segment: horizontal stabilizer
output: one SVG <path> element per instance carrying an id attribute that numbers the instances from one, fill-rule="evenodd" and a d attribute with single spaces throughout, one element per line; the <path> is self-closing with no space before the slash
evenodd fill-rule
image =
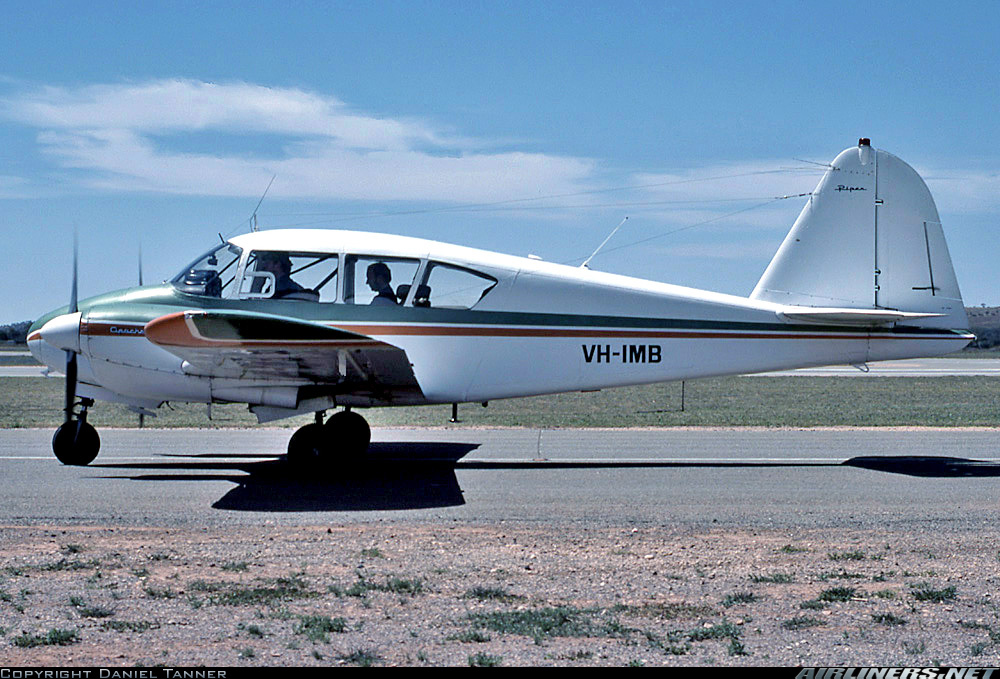
<path id="1" fill-rule="evenodd" d="M 789 321 L 829 325 L 862 326 L 876 326 L 905 321 L 942 316 L 944 314 L 919 312 L 906 312 L 876 308 L 868 309 L 846 308 L 800 307 L 786 307 L 778 312 L 779 316 Z"/>

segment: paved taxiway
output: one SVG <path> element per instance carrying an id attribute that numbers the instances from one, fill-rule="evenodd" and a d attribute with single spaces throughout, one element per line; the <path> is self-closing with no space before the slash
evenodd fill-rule
<path id="1" fill-rule="evenodd" d="M 989 376 L 1000 377 L 1000 360 L 993 358 L 925 358 L 875 362 L 868 363 L 860 367 L 850 366 L 830 366 L 764 373 L 760 376 L 815 376 L 825 377 L 830 376 L 845 377 L 923 377 L 946 376 Z"/>
<path id="2" fill-rule="evenodd" d="M 0 366 L 0 377 L 45 377 L 44 368 L 38 365 Z M 59 373 L 53 373 L 54 376 Z"/>
<path id="3" fill-rule="evenodd" d="M 378 463 L 327 481 L 292 476 L 280 457 L 291 430 L 102 430 L 103 452 L 90 467 L 63 467 L 51 456 L 48 430 L 0 430 L 0 523 L 106 523 L 122 525 L 258 525 L 335 524 L 371 520 L 581 522 L 593 525 L 714 525 L 767 528 L 849 527 L 912 530 L 994 530 L 1000 517 L 1000 430 L 789 430 L 753 429 L 585 430 L 485 430 L 457 429 L 376 429 L 372 451 Z"/>

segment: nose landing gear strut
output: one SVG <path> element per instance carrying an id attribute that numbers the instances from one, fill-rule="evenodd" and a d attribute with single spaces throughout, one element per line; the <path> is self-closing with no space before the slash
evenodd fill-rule
<path id="1" fill-rule="evenodd" d="M 95 402 L 91 399 L 84 398 L 79 401 L 80 410 L 78 414 L 74 414 L 71 407 L 67 412 L 67 419 L 55 432 L 52 441 L 52 447 L 55 455 L 64 465 L 84 466 L 93 461 L 97 456 L 100 449 L 100 438 L 95 428 L 87 422 L 87 411 Z"/>

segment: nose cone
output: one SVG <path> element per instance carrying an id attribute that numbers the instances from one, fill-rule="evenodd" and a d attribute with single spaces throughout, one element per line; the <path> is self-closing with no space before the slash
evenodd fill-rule
<path id="1" fill-rule="evenodd" d="M 38 332 L 42 341 L 59 349 L 80 353 L 80 332 L 81 312 L 67 314 L 63 314 L 55 317 L 45 323 Z"/>

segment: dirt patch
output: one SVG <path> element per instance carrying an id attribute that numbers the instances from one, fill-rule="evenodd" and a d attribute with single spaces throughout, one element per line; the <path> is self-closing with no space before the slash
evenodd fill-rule
<path id="1" fill-rule="evenodd" d="M 1000 656 L 1000 608 L 996 593 L 1000 572 L 997 535 L 914 535 L 856 530 L 695 532 L 667 527 L 638 528 L 436 525 L 380 522 L 368 525 L 213 529 L 66 527 L 58 526 L 0 527 L 0 663 L 5 665 L 282 666 L 345 664 L 406 665 L 917 665 L 996 665 Z"/>

